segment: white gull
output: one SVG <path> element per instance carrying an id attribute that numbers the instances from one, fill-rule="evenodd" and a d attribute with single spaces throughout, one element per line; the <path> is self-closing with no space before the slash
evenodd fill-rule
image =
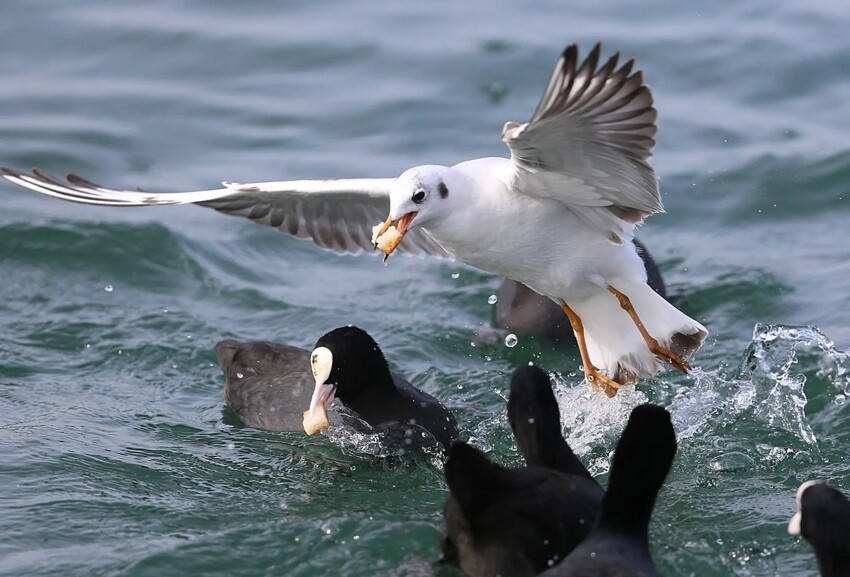
<path id="1" fill-rule="evenodd" d="M 58 198 L 95 205 L 140 206 L 195 203 L 247 217 L 297 237 L 312 239 L 318 246 L 340 252 L 356 252 L 373 247 L 371 228 L 390 211 L 381 231 L 396 223 L 403 238 L 398 251 L 448 257 L 525 284 L 559 304 L 568 316 L 577 338 L 587 381 L 613 395 L 621 385 L 655 374 L 665 362 L 684 371 L 690 367 L 684 359 L 700 347 L 708 333 L 705 328 L 660 297 L 646 283 L 646 271 L 632 240 L 635 226 L 648 216 L 663 211 L 656 176 L 648 161 L 655 143 L 656 115 L 651 93 L 632 59 L 617 69 L 618 53 L 599 66 L 600 44 L 579 64 L 577 46 L 567 46 L 529 123 L 506 122 L 501 136 L 511 151 L 511 158 L 480 158 L 449 167 L 430 165 L 414 167 L 396 178 L 282 181 L 239 184 L 225 181 L 222 189 L 174 193 L 156 193 L 106 188 L 72 174 L 64 181 L 35 168 L 31 174 L 0 167 L 0 175 L 15 184 Z"/>

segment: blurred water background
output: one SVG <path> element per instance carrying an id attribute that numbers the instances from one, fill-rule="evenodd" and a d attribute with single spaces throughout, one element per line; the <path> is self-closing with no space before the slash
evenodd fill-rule
<path id="1" fill-rule="evenodd" d="M 596 41 L 637 59 L 656 95 L 660 129 L 654 161 L 668 214 L 652 217 L 640 232 L 685 311 L 712 330 L 690 377 L 666 372 L 613 400 L 589 393 L 577 372 L 578 356 L 522 335 L 514 348 L 492 326 L 497 279 L 455 263 L 394 257 L 386 269 L 373 256 L 340 257 L 246 221 L 197 207 L 122 210 L 72 205 L 0 184 L 0 575 L 114 576 L 173 575 L 455 575 L 435 565 L 446 488 L 438 462 L 406 462 L 392 470 L 344 432 L 312 437 L 239 428 L 225 412 L 213 346 L 219 338 L 268 339 L 308 347 L 329 328 L 353 322 L 372 332 L 398 371 L 451 406 L 469 438 L 504 463 L 519 464 L 504 414 L 508 375 L 530 360 L 555 373 L 567 437 L 604 481 L 610 452 L 632 406 L 649 399 L 670 408 L 680 437 L 680 451 L 652 522 L 654 553 L 665 575 L 815 576 L 809 545 L 785 534 L 798 483 L 816 477 L 850 490 L 850 358 L 850 76 L 850 12 L 842 1 L 650 2 L 299 2 L 5 0 L 0 7 L 0 165 L 78 173 L 104 184 L 162 190 L 216 188 L 218 181 L 397 175 L 409 166 L 507 154 L 499 135 L 505 120 L 527 120 L 564 45 L 577 41 L 586 53 Z"/>

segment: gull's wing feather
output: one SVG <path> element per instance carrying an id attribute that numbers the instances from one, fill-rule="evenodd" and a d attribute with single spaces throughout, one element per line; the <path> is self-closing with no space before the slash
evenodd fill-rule
<path id="1" fill-rule="evenodd" d="M 169 193 L 154 193 L 138 190 L 123 190 L 104 187 L 73 174 L 62 180 L 36 168 L 31 174 L 7 168 L 0 168 L 0 177 L 25 188 L 47 195 L 71 201 L 94 205 L 131 207 L 188 204 L 199 204 L 229 214 L 247 217 L 258 223 L 274 227 L 297 238 L 310 239 L 319 247 L 343 253 L 358 253 L 364 250 L 372 251 L 371 228 L 385 219 L 389 209 L 389 193 L 395 178 L 372 179 L 308 180 L 248 183 L 244 184 L 224 182 L 224 188 L 210 190 Z M 446 252 L 420 228 L 409 232 L 397 250 L 404 253 L 447 257 Z"/>
<path id="2" fill-rule="evenodd" d="M 522 193 L 556 199 L 603 228 L 621 229 L 612 220 L 621 220 L 623 225 L 636 223 L 648 215 L 663 211 L 656 176 L 648 161 L 655 143 L 657 115 L 650 90 L 644 83 L 641 71 L 632 73 L 633 59 L 617 69 L 618 53 L 599 67 L 601 45 L 597 44 L 583 63 L 579 64 L 577 46 L 567 46 L 558 62 L 541 100 L 530 121 L 522 125 L 510 122 L 505 125 L 502 137 L 511 150 L 512 159 L 511 187 Z M 593 207 L 605 207 L 606 214 L 597 209 L 586 210 Z"/>

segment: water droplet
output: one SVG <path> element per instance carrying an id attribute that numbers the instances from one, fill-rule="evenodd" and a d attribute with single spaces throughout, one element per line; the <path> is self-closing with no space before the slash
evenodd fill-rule
<path id="1" fill-rule="evenodd" d="M 474 348 L 476 345 L 476 343 L 474 342 L 470 342 L 470 346 Z"/>
<path id="2" fill-rule="evenodd" d="M 186 337 L 186 338 L 190 340 L 192 339 L 192 335 L 191 334 L 187 334 Z"/>
<path id="3" fill-rule="evenodd" d="M 451 278 L 454 279 L 458 279 L 460 275 L 460 273 L 458 272 L 454 272 L 451 274 Z"/>
<path id="4" fill-rule="evenodd" d="M 162 311 L 163 313 L 167 313 L 170 311 L 166 308 L 163 308 Z"/>
<path id="5" fill-rule="evenodd" d="M 496 304 L 498 300 L 498 296 L 494 294 L 493 294 L 488 297 L 488 304 L 492 305 Z"/>
<path id="6" fill-rule="evenodd" d="M 355 535 L 351 538 L 353 538 L 353 540 L 359 540 L 360 538 L 360 536 L 359 535 Z"/>
<path id="7" fill-rule="evenodd" d="M 229 449 L 235 449 L 235 443 L 231 441 L 232 442 L 228 442 L 226 446 Z"/>
<path id="8" fill-rule="evenodd" d="M 846 395 L 841 394 L 837 394 L 834 398 L 834 402 L 838 405 L 842 405 L 846 403 L 847 399 Z"/>
<path id="9" fill-rule="evenodd" d="M 104 289 L 107 292 L 113 292 L 114 288 L 113 289 L 113 285 L 109 284 L 105 286 Z"/>
<path id="10" fill-rule="evenodd" d="M 485 356 L 485 361 L 487 362 L 491 362 L 492 360 L 493 359 L 489 356 Z"/>
<path id="11" fill-rule="evenodd" d="M 91 344 L 86 344 L 85 347 L 87 349 L 91 349 Z"/>
<path id="12" fill-rule="evenodd" d="M 512 333 L 509 333 L 505 338 L 505 344 L 508 348 L 512 348 L 516 346 L 518 342 L 518 339 L 516 335 Z"/>
<path id="13" fill-rule="evenodd" d="M 237 372 L 236 374 L 237 378 L 242 379 L 244 375 L 241 372 Z"/>
<path id="14" fill-rule="evenodd" d="M 530 424 L 534 424 L 535 423 L 535 419 L 532 417 L 531 416 L 528 420 L 529 425 Z"/>

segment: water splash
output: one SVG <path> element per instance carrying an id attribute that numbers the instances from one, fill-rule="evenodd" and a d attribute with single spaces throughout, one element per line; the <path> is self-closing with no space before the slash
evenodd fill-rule
<path id="1" fill-rule="evenodd" d="M 709 469 L 727 471 L 755 462 L 775 463 L 801 452 L 810 453 L 809 447 L 817 447 L 817 439 L 805 415 L 807 397 L 804 388 L 807 371 L 829 381 L 836 390 L 828 395 L 845 397 L 850 389 L 850 355 L 835 348 L 834 343 L 815 327 L 789 327 L 778 325 L 758 324 L 733 377 L 725 374 L 723 369 L 707 370 L 695 368 L 689 373 L 690 383 L 672 386 L 675 392 L 668 406 L 680 441 L 697 437 L 736 438 L 742 441 L 721 454 L 715 454 L 709 465 Z M 606 472 L 610 464 L 610 453 L 633 408 L 647 401 L 646 395 L 633 387 L 624 388 L 613 400 L 593 391 L 583 383 L 569 386 L 563 376 L 552 374 L 566 439 L 594 475 Z M 760 423 L 770 431 L 784 431 L 803 443 L 795 449 L 778 440 L 776 445 L 749 442 L 746 437 L 753 437 L 753 423 Z M 801 363 L 801 353 L 806 355 Z"/>
<path id="2" fill-rule="evenodd" d="M 754 329 L 752 342 L 748 350 L 748 355 L 742 366 L 742 381 L 748 378 L 755 393 L 753 400 L 753 415 L 772 427 L 777 427 L 793 433 L 808 443 L 814 445 L 817 441 L 806 419 L 804 411 L 807 400 L 804 388 L 806 377 L 800 372 L 792 372 L 792 367 L 797 364 L 797 347 L 802 346 L 810 346 L 826 339 L 817 329 L 808 327 L 800 329 L 778 326 L 757 324 Z"/>
<path id="3" fill-rule="evenodd" d="M 444 456 L 442 448 L 430 432 L 419 426 L 413 425 L 403 427 L 394 423 L 390 426 L 374 428 L 345 408 L 341 408 L 340 413 L 341 419 L 332 418 L 332 426 L 323 432 L 332 443 L 339 447 L 346 454 L 356 458 L 381 461 L 391 466 L 405 458 L 423 459 L 436 468 L 442 468 Z"/>
<path id="4" fill-rule="evenodd" d="M 815 370 L 811 362 L 816 363 L 815 375 L 830 382 L 840 395 L 845 395 L 850 387 L 849 378 L 850 355 L 835 348 L 834 343 L 815 327 L 792 327 L 757 323 L 753 331 L 753 337 L 744 354 L 735 378 L 728 378 L 721 370 L 705 371 L 694 369 L 690 373 L 694 386 L 680 388 L 670 407 L 680 440 L 726 428 L 734 428 L 743 421 L 752 420 L 761 422 L 771 429 L 789 432 L 807 445 L 817 446 L 817 439 L 805 415 L 805 409 L 808 399 L 804 387 L 807 381 L 806 373 Z M 774 457 L 776 452 L 765 448 L 764 455 Z M 813 351 L 817 357 L 813 360 L 807 355 Z M 801 352 L 806 356 L 801 363 Z"/>
<path id="5" fill-rule="evenodd" d="M 549 375 L 553 379 L 555 394 L 560 410 L 565 439 L 576 454 L 582 456 L 588 469 L 594 476 L 607 472 L 610 465 L 610 451 L 604 446 L 611 445 L 623 429 L 633 408 L 647 401 L 647 397 L 641 392 L 633 387 L 625 387 L 613 398 L 609 398 L 602 392 L 594 391 L 582 380 L 577 384 L 569 386 L 564 378 L 556 373 Z"/>

